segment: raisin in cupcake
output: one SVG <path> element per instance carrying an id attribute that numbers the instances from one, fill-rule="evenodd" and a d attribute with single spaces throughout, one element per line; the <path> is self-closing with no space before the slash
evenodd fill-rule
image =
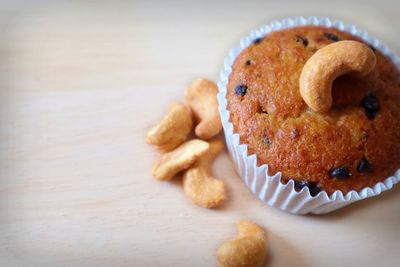
<path id="1" fill-rule="evenodd" d="M 233 49 L 225 62 L 225 68 L 221 74 L 219 100 L 221 116 L 228 148 L 240 175 L 252 192 L 268 204 L 292 213 L 326 213 L 367 197 L 375 196 L 390 188 L 400 180 L 400 87 L 399 58 L 377 40 L 352 25 L 346 25 L 341 22 L 333 22 L 326 18 L 305 18 L 300 17 L 272 23 L 252 32 L 250 37 L 242 38 L 240 47 Z"/>

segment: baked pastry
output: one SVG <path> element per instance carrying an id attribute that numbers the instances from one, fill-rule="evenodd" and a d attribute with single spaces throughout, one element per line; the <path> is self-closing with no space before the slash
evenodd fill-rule
<path id="1" fill-rule="evenodd" d="M 247 144 L 248 153 L 257 155 L 257 165 L 268 164 L 270 176 L 278 171 L 282 173 L 281 180 L 285 183 L 293 178 L 296 191 L 308 186 L 311 195 L 315 197 L 321 190 L 331 194 L 338 190 L 345 194 L 351 190 L 359 191 L 366 187 L 370 187 L 392 175 L 400 167 L 400 73 L 388 57 L 371 47 L 376 57 L 376 66 L 367 76 L 345 75 L 334 80 L 332 87 L 332 107 L 326 112 L 314 112 L 304 101 L 299 89 L 299 80 L 304 66 L 310 57 L 319 50 L 332 43 L 344 40 L 364 41 L 350 34 L 336 29 L 317 26 L 302 26 L 270 33 L 266 37 L 257 39 L 239 54 L 233 64 L 227 87 L 227 106 L 234 132 L 239 134 L 241 144 Z"/>

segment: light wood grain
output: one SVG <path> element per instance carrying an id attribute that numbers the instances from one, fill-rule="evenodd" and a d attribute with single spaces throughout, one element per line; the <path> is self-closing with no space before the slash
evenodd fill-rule
<path id="1" fill-rule="evenodd" d="M 195 3 L 172 1 L 103 2 L 99 1 L 57 2 L 9 1 L 0 4 L 0 29 L 2 33 L 0 52 L 0 266 L 216 266 L 214 253 L 219 244 L 235 235 L 235 225 L 238 220 L 246 218 L 261 224 L 269 231 L 270 266 L 398 266 L 400 259 L 398 252 L 400 236 L 400 191 L 396 188 L 378 198 L 365 201 L 326 216 L 293 216 L 266 206 L 249 193 L 235 172 L 226 152 L 218 158 L 214 168 L 215 174 L 228 184 L 230 199 L 220 210 L 206 210 L 193 205 L 183 194 L 179 180 L 172 183 L 158 183 L 148 174 L 152 164 L 160 155 L 144 142 L 145 133 L 162 115 L 171 101 L 182 100 L 185 87 L 193 78 L 206 77 L 216 80 L 224 58 L 230 48 L 251 29 L 276 18 L 291 15 L 327 15 L 353 22 L 384 41 L 395 51 L 400 52 L 398 39 L 399 5 L 396 1 L 315 2 L 293 1 L 224 2 L 204 1 Z"/>

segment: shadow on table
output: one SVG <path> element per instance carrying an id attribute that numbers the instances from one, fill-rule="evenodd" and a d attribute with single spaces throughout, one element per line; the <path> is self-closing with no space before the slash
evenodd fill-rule
<path id="1" fill-rule="evenodd" d="M 350 215 L 353 214 L 361 213 L 369 209 L 373 209 L 382 204 L 392 201 L 397 197 L 399 197 L 400 191 L 400 186 L 395 185 L 394 188 L 386 192 L 383 192 L 381 195 L 363 200 L 359 201 L 348 206 L 332 212 L 327 214 L 317 215 L 310 215 L 316 219 L 327 220 L 325 219 L 334 220 L 338 220 Z M 400 204 L 390 213 L 398 214 L 400 211 Z"/>

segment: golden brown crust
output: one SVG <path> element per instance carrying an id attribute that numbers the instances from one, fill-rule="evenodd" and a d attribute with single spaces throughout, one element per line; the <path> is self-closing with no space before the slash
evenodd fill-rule
<path id="1" fill-rule="evenodd" d="M 374 71 L 362 79 L 354 76 L 342 76 L 335 80 L 332 88 L 333 106 L 327 113 L 320 114 L 308 109 L 299 92 L 299 77 L 305 62 L 320 48 L 333 42 L 336 36 L 341 40 L 360 40 L 350 34 L 322 27 L 306 26 L 271 33 L 259 43 L 251 45 L 240 54 L 234 63 L 227 88 L 228 109 L 231 115 L 230 119 L 234 126 L 234 131 L 240 134 L 241 143 L 248 144 L 248 153 L 257 155 L 259 165 L 268 163 L 270 174 L 281 171 L 284 183 L 291 179 L 315 182 L 324 190 L 330 194 L 336 190 L 346 193 L 351 190 L 358 191 L 367 186 L 371 186 L 393 174 L 400 165 L 400 74 L 388 58 L 376 50 L 377 63 Z M 379 111 L 370 116 L 361 102 L 371 92 L 377 97 L 379 104 Z M 345 179 L 331 177 L 330 172 L 334 169 L 345 165 L 352 175 Z M 360 173 L 357 169 L 363 158 L 373 165 L 373 171 L 368 173 Z"/>

